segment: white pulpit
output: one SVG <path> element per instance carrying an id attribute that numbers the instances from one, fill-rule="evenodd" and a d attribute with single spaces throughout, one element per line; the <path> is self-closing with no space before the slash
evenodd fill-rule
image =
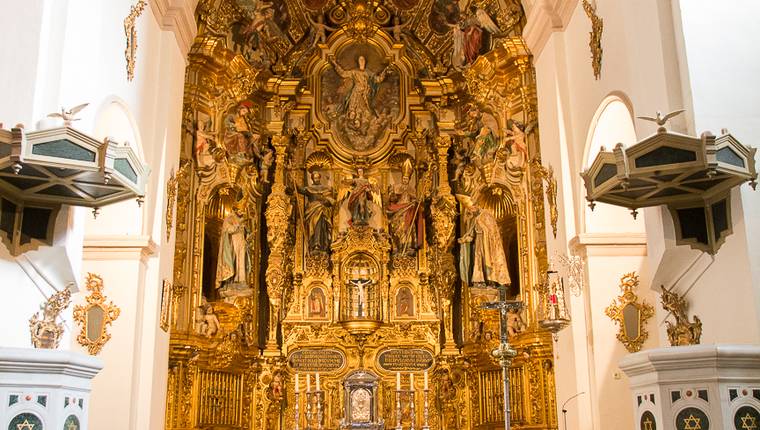
<path id="1" fill-rule="evenodd" d="M 102 361 L 98 358 L 69 351 L 23 348 L 0 348 L 0 425 L 0 429 L 45 430 L 49 429 L 82 430 L 88 429 L 88 415 L 91 385 L 91 380 L 103 367 Z"/>
<path id="2" fill-rule="evenodd" d="M 629 378 L 633 397 L 635 429 L 640 430 L 709 430 L 745 430 L 760 429 L 760 346 L 750 345 L 696 345 L 647 350 L 626 356 L 620 363 L 620 367 Z"/>

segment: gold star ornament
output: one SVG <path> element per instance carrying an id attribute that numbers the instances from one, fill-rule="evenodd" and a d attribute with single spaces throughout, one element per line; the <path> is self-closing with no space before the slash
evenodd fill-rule
<path id="1" fill-rule="evenodd" d="M 701 418 L 697 418 L 692 414 L 687 418 L 685 418 L 683 422 L 684 426 L 684 430 L 702 430 L 701 423 Z"/>
<path id="2" fill-rule="evenodd" d="M 28 419 L 24 419 L 26 420 L 22 423 L 17 425 L 17 430 L 34 430 L 34 424 L 29 423 Z"/>
<path id="3" fill-rule="evenodd" d="M 744 430 L 756 430 L 758 429 L 756 417 L 751 415 L 748 411 L 745 416 L 740 418 L 742 421 L 742 425 L 741 429 Z"/>

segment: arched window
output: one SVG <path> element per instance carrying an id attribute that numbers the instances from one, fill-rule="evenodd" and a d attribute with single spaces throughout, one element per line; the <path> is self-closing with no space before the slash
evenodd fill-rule
<path id="1" fill-rule="evenodd" d="M 618 96 L 609 96 L 599 107 L 589 130 L 583 169 L 587 169 L 592 163 L 602 148 L 610 152 L 619 143 L 629 146 L 635 144 L 637 139 L 631 112 L 627 104 Z M 645 232 L 645 227 L 641 213 L 635 221 L 628 209 L 597 202 L 596 206 L 593 211 L 586 206 L 584 217 L 584 233 L 608 233 Z"/>
<path id="2" fill-rule="evenodd" d="M 112 98 L 101 104 L 101 108 L 96 117 L 93 134 L 95 138 L 102 140 L 108 137 L 116 141 L 120 145 L 128 145 L 134 149 L 143 162 L 144 158 L 139 133 L 125 104 L 118 99 Z M 133 199 L 101 208 L 96 220 L 91 216 L 87 216 L 86 227 L 86 235 L 142 235 L 143 215 L 144 211 Z"/>

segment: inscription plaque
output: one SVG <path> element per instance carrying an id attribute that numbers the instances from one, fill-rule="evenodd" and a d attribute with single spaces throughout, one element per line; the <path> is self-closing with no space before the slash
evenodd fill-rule
<path id="1" fill-rule="evenodd" d="M 303 372 L 333 372 L 338 371 L 344 367 L 345 363 L 345 357 L 341 351 L 333 349 L 303 349 L 292 352 L 288 358 L 288 365 L 296 371 Z"/>
<path id="2" fill-rule="evenodd" d="M 378 356 L 377 360 L 379 367 L 389 372 L 410 371 L 423 371 L 431 368 L 434 360 L 432 353 L 426 349 L 410 348 L 395 348 L 382 351 Z"/>

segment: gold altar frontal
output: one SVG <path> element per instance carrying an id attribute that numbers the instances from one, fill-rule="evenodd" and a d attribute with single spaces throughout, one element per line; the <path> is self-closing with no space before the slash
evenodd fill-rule
<path id="1" fill-rule="evenodd" d="M 166 422 L 166 429 L 396 428 L 467 429 L 503 429 L 502 371 L 491 353 L 499 344 L 499 315 L 480 306 L 494 299 L 496 285 L 508 285 L 510 297 L 526 303 L 523 311 L 509 315 L 510 344 L 519 352 L 510 369 L 512 424 L 517 429 L 557 429 L 551 334 L 538 326 L 543 277 L 547 270 L 545 209 L 556 230 L 556 188 L 547 187 L 548 209 L 544 203 L 544 180 L 552 185 L 551 170 L 541 166 L 533 61 L 520 36 L 525 19 L 519 1 L 389 0 L 296 0 L 265 2 L 253 0 L 200 0 L 197 11 L 199 31 L 189 57 L 185 90 L 181 160 L 176 179 L 178 200 Z M 316 373 L 320 378 L 320 397 L 306 395 L 306 380 L 316 391 Z M 414 387 L 414 394 L 396 391 L 399 376 L 404 391 Z"/>

